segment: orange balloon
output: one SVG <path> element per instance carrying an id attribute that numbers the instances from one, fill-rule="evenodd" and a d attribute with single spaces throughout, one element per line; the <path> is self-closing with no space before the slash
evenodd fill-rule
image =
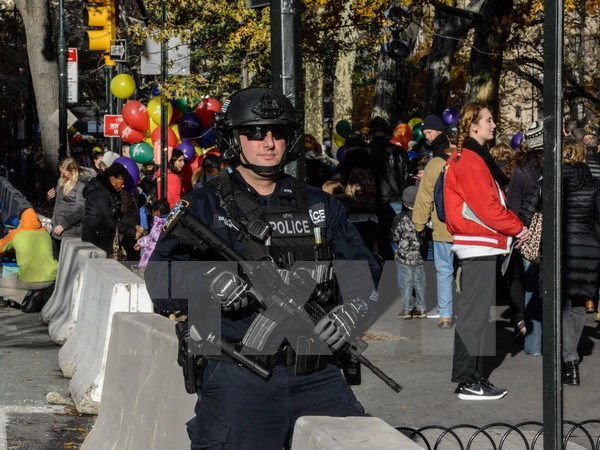
<path id="1" fill-rule="evenodd" d="M 412 138 L 412 131 L 409 125 L 404 123 L 396 126 L 394 130 L 393 137 L 398 141 L 404 144 L 403 142 L 406 141 L 407 144 Z"/>

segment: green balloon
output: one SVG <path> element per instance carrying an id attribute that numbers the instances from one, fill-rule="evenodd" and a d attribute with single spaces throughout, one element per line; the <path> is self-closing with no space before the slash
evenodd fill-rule
<path id="1" fill-rule="evenodd" d="M 130 157 L 137 163 L 142 164 L 146 164 L 152 162 L 154 158 L 153 146 L 143 141 L 138 143 L 132 144 L 130 147 Z"/>
<path id="2" fill-rule="evenodd" d="M 192 107 L 188 104 L 187 98 L 183 97 L 185 98 L 178 98 L 173 100 L 173 103 L 176 108 L 182 113 L 187 113 L 191 111 L 192 111 Z"/>
<path id="3" fill-rule="evenodd" d="M 422 130 L 422 123 L 415 125 L 412 129 L 412 139 L 416 142 L 417 142 L 425 137 L 424 136 Z"/>
<path id="4" fill-rule="evenodd" d="M 340 136 L 345 139 L 349 137 L 352 131 L 352 126 L 349 121 L 345 120 L 341 120 L 337 122 L 335 129 L 339 136 Z"/>

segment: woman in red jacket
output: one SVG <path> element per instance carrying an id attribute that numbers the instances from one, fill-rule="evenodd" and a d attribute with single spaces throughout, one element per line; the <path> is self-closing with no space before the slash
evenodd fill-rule
<path id="1" fill-rule="evenodd" d="M 178 149 L 173 149 L 172 153 L 167 165 L 167 186 L 166 199 L 171 209 L 181 198 L 186 192 L 183 186 L 183 180 L 181 172 L 185 164 L 185 158 L 183 152 Z M 157 176 L 157 199 L 161 199 L 160 182 L 160 177 L 163 175 L 159 173 Z"/>
<path id="2" fill-rule="evenodd" d="M 494 279 L 497 255 L 509 254 L 514 237 L 521 241 L 527 238 L 528 231 L 514 213 L 508 210 L 501 186 L 506 185 L 508 180 L 489 154 L 486 142 L 493 140 L 496 126 L 491 113 L 485 104 L 473 102 L 464 106 L 460 116 L 457 150 L 449 157 L 444 189 L 444 204 L 447 228 L 453 236 L 453 250 L 460 260 L 459 283 L 462 293 L 458 299 L 452 375 L 452 381 L 459 384 L 455 391 L 462 400 L 491 400 L 503 398 L 507 390 L 496 387 L 485 378 L 482 370 L 484 355 L 492 355 L 495 343 L 489 348 L 486 344 L 485 333 L 488 326 L 489 311 L 495 291 L 489 288 Z"/>

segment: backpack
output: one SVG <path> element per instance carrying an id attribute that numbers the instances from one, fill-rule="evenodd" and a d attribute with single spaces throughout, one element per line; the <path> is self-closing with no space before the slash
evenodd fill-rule
<path id="1" fill-rule="evenodd" d="M 444 198 L 444 193 L 443 195 L 446 172 L 449 164 L 445 164 L 442 169 L 438 177 L 434 186 L 433 196 L 434 204 L 437 216 L 440 221 L 445 223 Z M 449 155 L 445 154 L 439 157 L 443 158 L 446 162 L 449 158 Z"/>

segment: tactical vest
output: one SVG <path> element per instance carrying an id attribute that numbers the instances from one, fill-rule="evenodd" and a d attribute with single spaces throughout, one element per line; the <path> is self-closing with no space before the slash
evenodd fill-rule
<path id="1" fill-rule="evenodd" d="M 309 208 L 304 184 L 292 177 L 286 177 L 278 183 L 269 201 L 269 206 L 261 206 L 257 195 L 249 190 L 247 186 L 232 179 L 237 175 L 221 171 L 218 176 L 208 181 L 215 186 L 215 192 L 227 217 L 240 232 L 238 238 L 253 260 L 273 259 L 280 268 L 289 268 L 296 261 L 312 261 L 317 260 L 328 261 L 332 259 L 331 252 L 324 238 L 321 227 L 325 224 L 325 208 L 323 202 Z M 254 219 L 269 224 L 272 231 L 270 239 L 265 242 L 259 242 L 247 234 L 247 224 Z"/>

